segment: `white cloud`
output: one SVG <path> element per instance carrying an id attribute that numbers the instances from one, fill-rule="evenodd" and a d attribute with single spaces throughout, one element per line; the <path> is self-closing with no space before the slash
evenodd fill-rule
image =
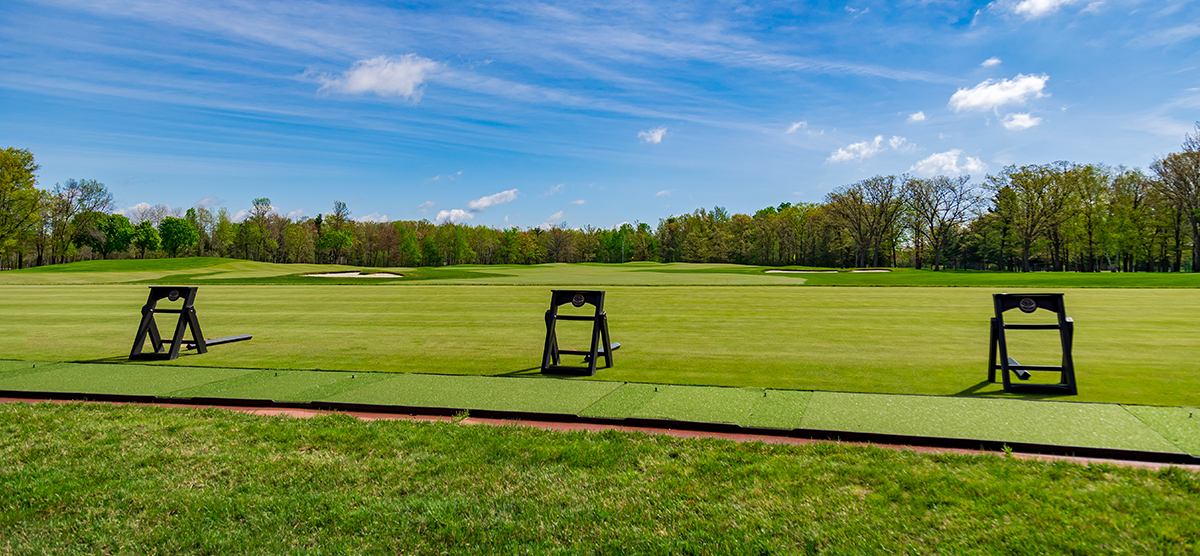
<path id="1" fill-rule="evenodd" d="M 305 211 L 304 209 L 298 209 L 287 213 L 286 217 L 291 220 L 297 219 L 303 216 Z"/>
<path id="2" fill-rule="evenodd" d="M 481 211 L 489 207 L 509 202 L 516 199 L 518 194 L 518 189 L 511 189 L 478 199 L 471 201 L 467 204 L 467 209 L 476 212 Z"/>
<path id="3" fill-rule="evenodd" d="M 907 122 L 909 123 L 913 123 L 925 121 L 927 118 L 923 111 L 919 111 L 912 114 L 908 117 Z"/>
<path id="4" fill-rule="evenodd" d="M 827 158 L 827 162 L 843 162 L 866 159 L 874 156 L 884 151 L 888 148 L 899 150 L 907 147 L 911 149 L 911 145 L 906 138 L 899 136 L 893 136 L 887 142 L 887 147 L 883 142 L 883 135 L 878 135 L 870 142 L 865 141 L 852 144 L 836 150 Z"/>
<path id="5" fill-rule="evenodd" d="M 1002 125 L 1009 130 L 1024 130 L 1039 125 L 1042 119 L 1038 117 L 1033 117 L 1027 113 L 1012 113 L 1005 116 L 1002 120 Z"/>
<path id="6" fill-rule="evenodd" d="M 578 205 L 582 205 L 586 203 L 586 201 L 581 199 L 579 200 L 571 201 L 571 204 Z"/>
<path id="7" fill-rule="evenodd" d="M 852 144 L 834 151 L 827 159 L 828 162 L 841 162 L 855 160 L 860 160 L 874 156 L 883 150 L 881 145 L 883 139 L 882 135 L 875 137 L 873 142 L 867 142 L 865 141 Z"/>
<path id="8" fill-rule="evenodd" d="M 142 213 L 150 209 L 152 206 L 145 202 L 141 202 L 132 206 L 114 211 L 118 214 L 129 217 Z"/>
<path id="9" fill-rule="evenodd" d="M 1029 75 L 1019 74 L 1012 79 L 1003 79 L 998 81 L 991 79 L 985 80 L 971 89 L 959 89 L 950 99 L 949 106 L 956 112 L 967 110 L 977 110 L 984 111 L 993 109 L 1009 104 L 1023 105 L 1029 98 L 1039 98 L 1045 96 L 1042 92 L 1049 77 L 1045 75 Z"/>
<path id="10" fill-rule="evenodd" d="M 1002 63 L 1001 59 L 998 57 L 992 57 L 981 63 L 981 67 L 992 67 L 998 65 Z"/>
<path id="11" fill-rule="evenodd" d="M 565 184 L 561 183 L 550 188 L 545 194 L 545 196 L 550 196 L 555 194 L 561 192 Z"/>
<path id="12" fill-rule="evenodd" d="M 790 134 L 794 133 L 799 130 L 807 129 L 808 125 L 806 121 L 793 122 L 790 127 L 785 131 L 786 134 Z"/>
<path id="13" fill-rule="evenodd" d="M 381 56 L 357 61 L 338 78 L 321 77 L 323 84 L 320 90 L 348 94 L 357 94 L 374 93 L 383 97 L 401 97 L 419 102 L 422 92 L 421 87 L 425 80 L 426 74 L 438 68 L 439 63 L 413 54 L 407 54 L 400 57 Z"/>
<path id="14" fill-rule="evenodd" d="M 669 197 L 673 194 L 673 190 L 663 190 L 658 192 L 654 195 L 657 197 Z"/>
<path id="15" fill-rule="evenodd" d="M 423 213 L 427 213 L 428 209 L 433 207 L 435 205 L 434 201 L 426 201 L 416 207 L 419 212 Z"/>
<path id="16" fill-rule="evenodd" d="M 544 230 L 552 228 L 558 221 L 562 219 L 563 215 L 563 211 L 558 211 L 547 218 L 539 227 Z"/>
<path id="17" fill-rule="evenodd" d="M 435 217 L 435 223 L 441 223 L 448 220 L 453 223 L 456 223 L 473 219 L 475 214 L 461 209 L 440 210 Z"/>
<path id="18" fill-rule="evenodd" d="M 967 156 L 960 166 L 959 159 L 964 153 L 959 149 L 954 149 L 949 151 L 933 154 L 913 165 L 909 171 L 930 176 L 940 174 L 954 175 L 971 174 L 981 174 L 987 172 L 987 165 L 978 158 Z"/>
<path id="19" fill-rule="evenodd" d="M 358 222 L 372 222 L 376 223 L 388 221 L 387 215 L 380 215 L 377 211 L 371 214 L 359 217 L 355 219 Z"/>
<path id="20" fill-rule="evenodd" d="M 1028 19 L 1032 19 L 1048 15 L 1057 11 L 1060 7 L 1078 2 L 1080 0 L 1022 0 L 1012 7 L 1013 12 L 1024 16 Z"/>
<path id="21" fill-rule="evenodd" d="M 664 126 L 645 131 L 639 132 L 638 137 L 642 139 L 646 143 L 657 144 L 661 142 L 668 129 Z"/>
<path id="22" fill-rule="evenodd" d="M 246 209 L 240 210 L 231 217 L 231 221 L 236 222 L 241 222 L 250 215 L 250 210 Z"/>
<path id="23" fill-rule="evenodd" d="M 196 202 L 195 206 L 203 208 L 207 208 L 215 206 L 219 206 L 223 204 L 222 200 L 215 196 L 210 196 L 212 197 L 207 197 Z"/>

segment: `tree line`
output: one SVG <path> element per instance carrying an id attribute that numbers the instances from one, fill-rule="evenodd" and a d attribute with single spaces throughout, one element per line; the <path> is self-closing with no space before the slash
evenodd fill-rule
<path id="1" fill-rule="evenodd" d="M 656 226 L 635 221 L 609 229 L 592 227 L 506 228 L 420 221 L 367 222 L 354 220 L 346 204 L 336 201 L 328 214 L 291 219 L 273 210 L 269 198 L 255 198 L 248 216 L 236 223 L 225 208 L 170 209 L 164 206 L 146 207 L 128 216 L 115 212 L 111 193 L 97 180 L 68 180 L 45 190 L 38 189 L 33 154 L 13 147 L 0 152 L 0 268 L 16 268 L 99 258 L 214 256 L 283 263 L 332 263 L 374 267 L 650 261 L 702 262 L 829 267 L 899 267 L 1023 271 L 1200 271 L 1200 122 L 1178 151 L 1154 160 L 1149 170 L 1067 162 L 1008 166 L 976 183 L 967 176 L 876 176 L 834 189 L 819 203 L 784 203 L 747 214 L 731 214 L 720 206 L 660 219 Z"/>

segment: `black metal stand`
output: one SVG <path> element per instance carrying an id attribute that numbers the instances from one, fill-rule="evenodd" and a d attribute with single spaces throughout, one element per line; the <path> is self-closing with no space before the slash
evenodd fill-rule
<path id="1" fill-rule="evenodd" d="M 151 286 L 148 300 L 142 308 L 142 317 L 129 358 L 136 359 L 175 360 L 186 344 L 186 349 L 195 349 L 201 354 L 207 353 L 207 346 L 252 339 L 252 335 L 242 335 L 209 340 L 204 339 L 194 307 L 198 287 Z M 155 313 L 180 314 L 173 336 L 167 339 L 161 338 L 154 317 Z M 156 304 L 163 299 L 173 302 L 182 299 L 182 306 L 178 309 L 158 309 Z M 143 353 L 144 343 L 148 336 L 155 353 Z M 185 340 L 185 334 L 190 327 L 192 341 Z M 163 343 L 170 343 L 169 349 L 164 353 Z"/>
<path id="2" fill-rule="evenodd" d="M 598 358 L 603 356 L 605 360 L 605 368 L 611 368 L 613 364 L 612 352 L 620 348 L 620 343 L 610 343 L 606 314 L 603 309 L 604 291 L 552 290 L 552 299 L 550 308 L 545 314 L 546 327 L 547 331 L 541 367 L 541 372 L 549 374 L 565 374 L 591 376 L 596 372 Z M 556 325 L 559 320 L 576 321 L 591 321 L 593 325 L 590 350 L 568 350 L 559 348 L 556 333 Z M 558 315 L 558 307 L 569 302 L 577 308 L 589 303 L 595 307 L 593 316 L 575 315 Z M 560 356 L 564 354 L 571 355 L 584 355 L 587 367 L 562 366 Z"/>
<path id="3" fill-rule="evenodd" d="M 1077 390 L 1072 355 L 1073 333 L 1073 320 L 1066 315 L 1062 293 L 1021 294 L 993 294 L 995 315 L 991 320 L 991 331 L 988 382 L 996 382 L 996 369 L 1001 369 L 1004 392 L 1014 393 L 1035 393 L 1077 395 Z M 1022 365 L 1008 355 L 1005 331 L 1013 329 L 1036 330 L 1058 330 L 1062 348 L 1061 365 Z M 1041 308 L 1056 313 L 1058 323 L 1034 324 L 1004 323 L 1003 313 L 1014 308 L 1030 314 Z M 1030 378 L 1030 371 L 1060 372 L 1060 382 L 1056 384 L 1021 384 L 1011 382 L 1010 372 L 1022 381 Z"/>

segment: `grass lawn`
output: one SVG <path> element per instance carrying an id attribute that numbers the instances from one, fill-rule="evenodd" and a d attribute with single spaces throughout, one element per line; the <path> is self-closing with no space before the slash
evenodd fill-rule
<path id="1" fill-rule="evenodd" d="M 355 420 L 341 415 L 309 419 L 268 418 L 221 411 L 118 406 L 14 403 L 0 405 L 0 553 L 426 553 L 491 554 L 698 553 L 1193 554 L 1200 549 L 1200 476 L 1177 469 L 1158 471 L 1018 460 L 995 456 L 934 455 L 823 443 L 799 447 L 660 437 L 615 432 L 567 434 L 520 428 Z"/>
<path id="2" fill-rule="evenodd" d="M 310 369 L 506 376 L 537 375 L 544 332 L 542 317 L 554 280 L 571 287 L 604 287 L 613 340 L 623 343 L 615 368 L 600 371 L 595 379 L 666 384 L 741 386 L 805 390 L 953 395 L 1000 395 L 998 386 L 985 383 L 991 292 L 1023 290 L 985 286 L 992 280 L 1026 281 L 1038 286 L 1061 277 L 1044 274 L 898 272 L 891 274 L 764 274 L 762 268 L 727 265 L 540 265 L 532 267 L 417 269 L 425 277 L 407 282 L 411 269 L 398 269 L 406 279 L 336 279 L 329 283 L 295 274 L 339 269 L 328 265 L 277 265 L 220 259 L 174 259 L 145 261 L 99 261 L 0 273 L 0 358 L 121 362 L 127 357 L 149 282 L 201 284 L 196 307 L 207 337 L 253 333 L 254 341 L 213 347 L 207 355 L 186 355 L 173 364 L 233 368 Z M 1200 285 L 1198 275 L 1068 274 L 1085 287 L 1066 289 L 1066 305 L 1077 324 L 1075 354 L 1081 393 L 1070 400 L 1200 407 L 1200 288 L 1143 288 L 1159 276 Z M 1015 331 L 1010 334 L 1011 353 L 1023 363 L 1056 364 L 1057 338 L 1055 333 Z M 879 285 L 894 277 L 984 285 L 980 287 L 810 287 L 815 280 L 842 276 Z M 591 330 L 567 323 L 559 327 L 563 346 L 584 346 Z M 1044 320 L 1047 315 L 1026 316 L 1014 311 L 1009 319 Z M 1121 288 L 1090 287 L 1122 279 Z M 161 315 L 168 337 L 172 315 Z M 484 271 L 507 275 L 475 276 Z"/>

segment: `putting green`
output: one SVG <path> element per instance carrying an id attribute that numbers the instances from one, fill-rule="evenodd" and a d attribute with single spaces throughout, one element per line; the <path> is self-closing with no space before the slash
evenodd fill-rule
<path id="1" fill-rule="evenodd" d="M 942 436 L 998 441 L 1017 441 L 1044 444 L 1167 452 L 1179 452 L 1180 448 L 1144 423 L 1120 405 L 960 398 L 925 396 L 886 396 L 817 392 L 810 398 L 802 423 L 803 428 L 830 430 L 848 430 L 899 435 Z"/>

